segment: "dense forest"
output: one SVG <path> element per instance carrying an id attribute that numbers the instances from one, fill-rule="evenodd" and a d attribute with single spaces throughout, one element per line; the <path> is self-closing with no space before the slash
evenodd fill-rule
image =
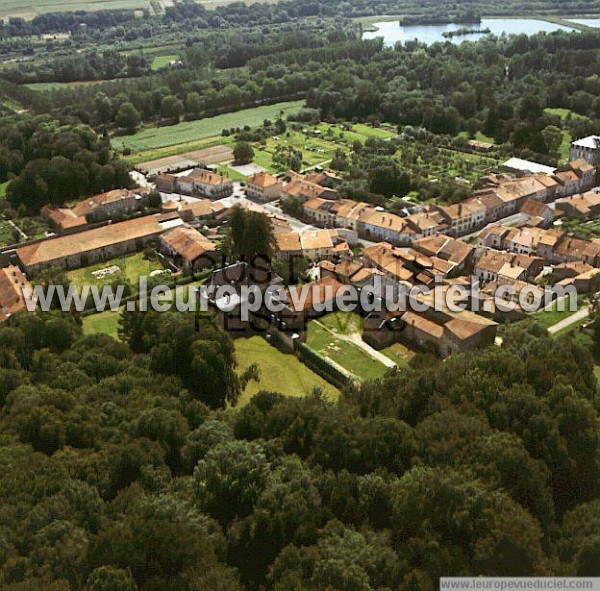
<path id="1" fill-rule="evenodd" d="M 507 329 L 502 346 L 437 363 L 425 355 L 416 357 L 411 367 L 344 393 L 338 403 L 327 402 L 316 390 L 309 398 L 287 398 L 272 392 L 259 393 L 244 409 L 230 409 L 245 378 L 236 375 L 232 341 L 206 317 L 130 313 L 122 319 L 120 343 L 102 335 L 83 337 L 76 318 L 52 314 L 22 316 L 0 330 L 0 430 L 2 439 L 0 587 L 8 591 L 240 590 L 269 589 L 278 591 L 436 589 L 439 575 L 600 575 L 600 439 L 599 404 L 591 354 L 566 338 L 553 341 L 534 325 Z"/>

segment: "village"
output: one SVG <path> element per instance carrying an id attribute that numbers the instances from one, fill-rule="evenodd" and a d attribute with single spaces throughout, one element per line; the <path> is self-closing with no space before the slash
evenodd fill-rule
<path id="1" fill-rule="evenodd" d="M 243 323 L 235 312 L 221 313 L 212 301 L 222 326 L 240 334 L 255 330 L 285 352 L 299 351 L 305 363 L 324 356 L 338 382 L 357 377 L 340 362 L 335 350 L 314 351 L 308 344 L 308 325 L 322 316 L 316 309 L 331 292 L 347 284 L 360 290 L 378 283 L 430 286 L 439 282 L 446 290 L 455 285 L 469 286 L 471 275 L 479 280 L 478 313 L 434 309 L 424 312 L 405 311 L 363 314 L 358 329 L 349 336 L 334 328 L 332 337 L 351 340 L 354 347 L 383 368 L 395 367 L 397 359 L 390 351 L 397 346 L 407 353 L 426 350 L 441 357 L 495 344 L 499 325 L 529 317 L 518 304 L 508 313 L 498 308 L 493 294 L 500 285 L 511 285 L 541 298 L 544 286 L 576 287 L 581 309 L 571 318 L 581 326 L 589 315 L 584 295 L 596 290 L 600 269 L 600 239 L 574 237 L 568 221 L 589 222 L 600 216 L 600 189 L 596 185 L 596 167 L 600 162 L 600 137 L 590 137 L 572 143 L 569 162 L 557 169 L 513 157 L 478 180 L 477 187 L 465 201 L 450 205 L 407 203 L 403 216 L 371 204 L 340 197 L 340 176 L 317 166 L 303 174 L 291 171 L 275 175 L 251 164 L 245 182 L 233 180 L 209 164 L 172 173 L 159 170 L 133 172 L 139 188 L 111 190 L 68 206 L 45 206 L 40 213 L 54 233 L 4 250 L 5 265 L 0 274 L 0 300 L 3 321 L 25 308 L 24 295 L 31 290 L 30 281 L 46 269 L 60 268 L 83 281 L 84 277 L 104 284 L 123 277 L 121 265 L 138 257 L 134 271 L 124 273 L 132 283 L 143 270 L 167 283 L 179 275 L 197 283 L 243 285 L 248 283 L 247 262 L 224 259 L 222 245 L 232 213 L 238 208 L 267 215 L 275 241 L 275 269 L 290 269 L 292 281 L 273 271 L 261 279 L 262 289 L 273 283 L 289 283 L 288 291 L 307 281 L 324 295 L 304 302 L 301 310 L 288 303 L 279 315 L 258 314 Z"/>

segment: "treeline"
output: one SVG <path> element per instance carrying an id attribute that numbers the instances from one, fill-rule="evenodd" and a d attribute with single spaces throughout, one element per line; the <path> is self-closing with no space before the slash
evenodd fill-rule
<path id="1" fill-rule="evenodd" d="M 48 115 L 42 115 L 35 117 L 4 118 L 0 124 L 0 182 L 10 180 L 7 190 L 7 199 L 14 208 L 24 207 L 26 211 L 37 213 L 42 206 L 48 203 L 58 204 L 88 194 L 93 194 L 119 187 L 128 187 L 132 184 L 126 164 L 114 156 L 109 143 L 99 139 L 93 129 L 79 123 L 62 123 Z"/>
<path id="2" fill-rule="evenodd" d="M 260 392 L 244 409 L 223 409 L 247 379 L 258 378 L 255 368 L 242 378 L 236 377 L 232 341 L 206 318 L 133 313 L 122 320 L 123 344 L 101 335 L 82 337 L 77 320 L 63 315 L 23 315 L 0 328 L 0 392 L 3 470 L 0 479 L 4 521 L 0 584 L 7 591 L 48 589 L 54 591 L 150 591 L 259 590 L 371 591 L 386 589 L 434 591 L 440 576 L 599 576 L 600 559 L 597 526 L 600 515 L 600 433 L 594 363 L 588 351 L 568 339 L 550 340 L 542 329 L 514 326 L 505 332 L 502 346 L 451 358 L 443 364 L 419 355 L 411 367 L 344 393 L 339 403 L 328 402 L 317 392 L 306 398 L 286 398 L 276 393 Z"/>
<path id="3" fill-rule="evenodd" d="M 491 0 L 467 0 L 458 4 L 451 0 L 436 0 L 424 3 L 417 0 L 379 0 L 368 2 L 361 0 L 330 0 L 323 2 L 316 0 L 281 0 L 276 3 L 233 3 L 210 10 L 192 0 L 184 0 L 166 7 L 163 15 L 152 17 L 148 10 L 144 10 L 140 19 L 134 10 L 112 10 L 92 12 L 79 11 L 39 15 L 30 21 L 18 18 L 11 18 L 0 27 L 0 33 L 4 36 L 17 36 L 36 35 L 60 32 L 71 32 L 80 36 L 98 31 L 122 28 L 130 31 L 131 39 L 141 35 L 145 29 L 157 34 L 173 26 L 185 31 L 213 28 L 258 26 L 288 22 L 313 17 L 325 18 L 338 17 L 350 18 L 394 14 L 408 14 L 418 22 L 436 22 L 454 20 L 458 22 L 472 22 L 480 15 L 507 15 L 511 16 L 549 13 L 597 14 L 600 10 L 597 0 L 534 0 L 525 6 L 516 0 L 508 0 L 500 6 Z"/>

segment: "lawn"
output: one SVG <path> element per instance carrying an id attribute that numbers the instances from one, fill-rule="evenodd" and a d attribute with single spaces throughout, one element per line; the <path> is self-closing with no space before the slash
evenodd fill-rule
<path id="1" fill-rule="evenodd" d="M 136 288 L 138 281 L 141 276 L 147 276 L 153 271 L 162 269 L 162 265 L 158 261 L 144 259 L 143 252 L 131 255 L 113 259 L 109 261 L 100 263 L 87 267 L 68 272 L 69 281 L 80 288 L 84 285 L 96 285 L 101 286 L 111 284 L 114 280 L 126 278 Z M 96 278 L 91 274 L 95 271 L 113 266 L 114 265 L 120 267 L 121 271 L 101 279 Z"/>
<path id="2" fill-rule="evenodd" d="M 0 183 L 0 199 L 4 199 L 6 197 L 7 189 L 9 182 L 10 181 L 6 181 L 8 182 Z"/>
<path id="3" fill-rule="evenodd" d="M 362 320 L 357 314 L 339 312 L 326 316 L 318 320 L 311 321 L 308 326 L 308 332 L 307 345 L 325 357 L 362 379 L 369 380 L 380 378 L 386 373 L 387 369 L 384 365 L 370 356 L 356 345 L 336 336 L 341 335 L 361 334 Z"/>
<path id="4" fill-rule="evenodd" d="M 563 123 L 570 117 L 574 119 L 578 119 L 590 121 L 588 117 L 579 114 L 568 109 L 558 108 L 547 108 L 543 111 L 548 115 L 560 117 Z M 562 131 L 562 141 L 559 150 L 561 161 L 568 161 L 572 139 L 571 134 L 567 128 L 563 126 Z"/>
<path id="5" fill-rule="evenodd" d="M 292 101 L 265 106 L 261 106 L 232 113 L 228 113 L 195 121 L 183 122 L 173 126 L 144 128 L 136 134 L 131 136 L 116 137 L 112 139 L 112 144 L 115 149 L 121 150 L 126 146 L 135 152 L 153 150 L 159 148 L 190 142 L 219 135 L 223 129 L 260 125 L 266 119 L 275 119 L 281 113 L 286 114 L 298 111 L 305 101 Z"/>
<path id="6" fill-rule="evenodd" d="M 101 313 L 89 315 L 83 318 L 82 330 L 84 335 L 97 334 L 105 334 L 116 339 L 118 338 L 118 324 L 121 312 L 121 308 L 117 311 L 106 311 Z"/>
<path id="7" fill-rule="evenodd" d="M 381 352 L 397 364 L 399 368 L 404 368 L 408 367 L 409 361 L 414 357 L 415 353 L 403 344 L 399 343 L 396 343 L 386 348 L 381 350 Z"/>
<path id="8" fill-rule="evenodd" d="M 570 312 L 570 298 L 563 303 L 563 311 L 557 311 L 558 304 L 555 302 L 549 310 L 544 310 L 537 312 L 532 315 L 536 322 L 544 328 L 548 328 L 567 318 L 576 312 Z M 579 309 L 582 303 L 582 299 L 579 297 L 577 308 Z"/>
<path id="9" fill-rule="evenodd" d="M 176 54 L 171 54 L 167 55 L 160 55 L 155 57 L 150 68 L 155 71 L 168 66 L 171 62 L 175 62 L 179 60 L 180 56 Z"/>
<path id="10" fill-rule="evenodd" d="M 339 391 L 303 364 L 293 355 L 284 354 L 270 344 L 260 336 L 256 336 L 249 338 L 239 338 L 235 340 L 235 351 L 240 374 L 255 362 L 259 369 L 259 382 L 250 381 L 241 396 L 239 404 L 244 406 L 259 391 L 264 390 L 281 393 L 287 396 L 304 396 L 311 393 L 314 388 L 320 388 L 327 397 L 335 400 L 339 395 Z"/>

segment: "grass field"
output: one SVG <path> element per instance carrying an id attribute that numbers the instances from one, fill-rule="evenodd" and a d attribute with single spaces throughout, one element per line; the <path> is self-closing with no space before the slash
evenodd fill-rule
<path id="1" fill-rule="evenodd" d="M 175 54 L 169 55 L 160 55 L 155 57 L 150 68 L 155 71 L 168 66 L 172 62 L 180 60 L 180 56 Z"/>
<path id="2" fill-rule="evenodd" d="M 118 279 L 122 280 L 124 278 L 131 282 L 135 289 L 140 276 L 147 276 L 154 270 L 162 269 L 162 266 L 156 261 L 143 259 L 143 253 L 138 253 L 129 256 L 112 259 L 112 260 L 68 272 L 69 281 L 80 288 L 84 285 L 96 285 L 100 286 L 107 285 Z M 112 275 L 108 276 L 103 279 L 97 279 L 92 273 L 98 270 L 113 266 L 114 265 L 120 267 L 121 271 Z"/>
<path id="3" fill-rule="evenodd" d="M 318 320 L 311 321 L 308 326 L 308 333 L 307 344 L 314 350 L 364 380 L 369 380 L 381 377 L 386 373 L 387 369 L 384 365 L 370 356 L 364 351 L 354 344 L 336 336 L 336 335 L 347 335 L 360 334 L 362 330 L 362 319 L 357 314 L 338 312 L 323 317 Z"/>
<path id="4" fill-rule="evenodd" d="M 82 330 L 84 335 L 97 334 L 105 334 L 116 339 L 118 338 L 118 326 L 121 310 L 114 312 L 108 311 L 96 314 L 92 314 L 83 318 Z"/>
<path id="5" fill-rule="evenodd" d="M 589 118 L 568 109 L 556 108 L 547 108 L 543 111 L 550 116 L 558 116 L 564 122 L 568 118 L 589 120 Z M 573 139 L 568 129 L 565 126 L 562 130 L 562 142 L 559 150 L 561 161 L 568 161 L 569 157 L 571 143 Z"/>
<path id="6" fill-rule="evenodd" d="M 242 395 L 239 404 L 244 405 L 259 391 L 264 390 L 281 393 L 288 396 L 303 396 L 311 393 L 314 388 L 320 388 L 327 397 L 334 399 L 338 397 L 339 391 L 299 361 L 297 357 L 285 354 L 269 344 L 260 335 L 249 338 L 239 338 L 235 340 L 235 351 L 240 374 L 255 362 L 259 369 L 259 382 L 250 381 Z"/>
<path id="7" fill-rule="evenodd" d="M 399 368 L 404 368 L 408 367 L 409 361 L 414 357 L 415 353 L 403 344 L 399 343 L 396 343 L 386 348 L 381 350 L 381 352 L 397 364 Z"/>
<path id="8" fill-rule="evenodd" d="M 274 119 L 281 113 L 286 114 L 298 111 L 305 101 L 292 101 L 271 105 L 258 107 L 199 120 L 179 123 L 178 125 L 165 127 L 151 127 L 145 128 L 133 136 L 115 137 L 112 141 L 112 146 L 118 150 L 128 147 L 135 152 L 154 150 L 160 148 L 191 142 L 220 135 L 223 129 L 260 125 L 266 119 Z M 153 155 L 145 159 L 152 159 L 159 156 Z"/>
<path id="9" fill-rule="evenodd" d="M 537 312 L 532 315 L 536 322 L 546 329 L 560 322 L 575 313 L 570 311 L 570 298 L 563 303 L 563 311 L 557 311 L 557 303 L 554 303 L 550 309 Z M 582 304 L 582 299 L 580 296 L 577 307 L 579 309 Z"/>

